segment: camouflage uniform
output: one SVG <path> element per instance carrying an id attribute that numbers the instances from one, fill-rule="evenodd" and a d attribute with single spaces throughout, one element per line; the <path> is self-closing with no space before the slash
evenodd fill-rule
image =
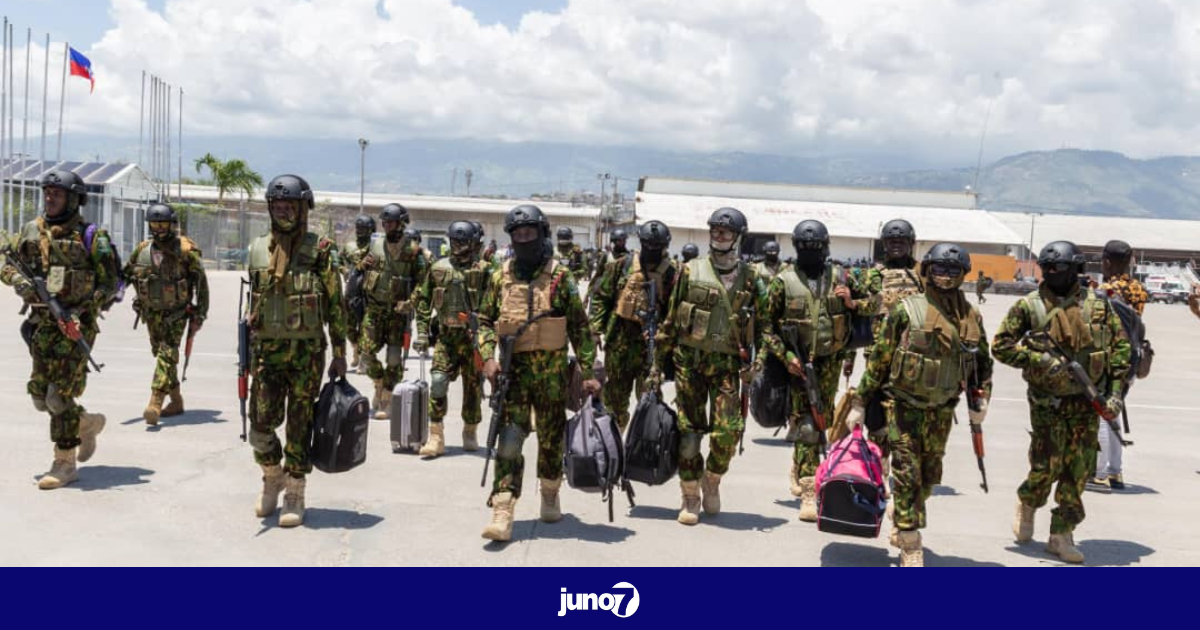
<path id="1" fill-rule="evenodd" d="M 344 248 L 339 251 L 339 261 L 340 271 L 345 281 L 359 265 L 366 254 L 370 242 L 369 239 L 365 242 L 348 243 Z M 362 329 L 362 320 L 357 312 L 347 304 L 346 312 L 347 318 L 348 339 L 351 345 L 356 359 L 359 355 L 359 341 Z"/>
<path id="2" fill-rule="evenodd" d="M 577 284 L 583 283 L 588 280 L 587 270 L 584 262 L 583 249 L 577 244 L 572 243 L 569 250 L 565 252 L 562 251 L 562 247 L 555 247 L 553 257 L 560 264 L 568 268 Z"/>
<path id="3" fill-rule="evenodd" d="M 647 308 L 648 293 L 640 259 L 631 253 L 606 265 L 597 283 L 591 302 L 590 322 L 592 334 L 604 337 L 606 383 L 603 392 L 604 406 L 615 414 L 620 427 L 623 431 L 629 422 L 629 400 L 635 386 L 639 398 L 645 390 L 645 378 L 651 366 L 646 365 L 646 325 L 642 323 L 642 314 Z M 657 316 L 660 325 L 667 312 L 673 287 L 679 272 L 676 264 L 664 257 L 659 267 L 650 274 L 656 285 Z"/>
<path id="4" fill-rule="evenodd" d="M 785 327 L 798 326 L 797 338 L 807 352 L 817 374 L 819 391 L 823 399 L 817 407 L 828 419 L 836 396 L 839 370 L 846 355 L 845 347 L 850 335 L 849 319 L 851 312 L 871 316 L 878 303 L 855 276 L 843 274 L 841 267 L 827 265 L 822 278 L 809 280 L 796 266 L 789 266 L 772 280 L 766 292 L 765 308 L 760 311 L 761 344 L 764 352 L 769 352 L 786 365 L 793 359 L 800 359 L 788 342 Z M 806 389 L 799 378 L 792 378 L 792 420 L 799 423 L 800 431 L 793 452 L 793 480 L 814 476 L 819 463 L 821 438 L 812 415 Z M 850 290 L 853 306 L 849 308 L 833 294 L 839 283 L 835 278 L 842 278 Z M 821 314 L 816 327 L 801 322 L 811 321 L 813 309 Z"/>
<path id="5" fill-rule="evenodd" d="M 768 285 L 774 277 L 780 273 L 784 267 L 784 263 L 780 261 L 771 266 L 765 259 L 755 265 L 755 270 L 764 285 Z"/>
<path id="6" fill-rule="evenodd" d="M 1144 312 L 1145 304 L 1149 301 L 1149 297 L 1142 283 L 1125 273 L 1115 278 L 1108 280 L 1100 286 L 1100 290 L 1120 296 L 1124 302 L 1130 306 L 1141 316 Z"/>
<path id="7" fill-rule="evenodd" d="M 892 499 L 894 507 L 893 523 L 900 530 L 922 529 L 927 525 L 925 503 L 941 480 L 943 459 L 947 441 L 966 376 L 964 369 L 975 369 L 986 396 L 990 397 L 993 362 L 989 351 L 981 314 L 967 302 L 961 291 L 955 291 L 953 308 L 942 306 L 919 295 L 905 298 L 885 316 L 883 333 L 878 337 L 868 356 L 866 370 L 857 389 L 864 399 L 883 395 L 892 464 Z M 965 353 L 960 350 L 960 342 L 977 348 L 974 364 L 969 364 Z M 926 368 L 939 382 L 928 386 L 923 378 Z M 943 327 L 938 325 L 942 320 L 950 325 Z"/>
<path id="8" fill-rule="evenodd" d="M 146 325 L 153 354 L 156 358 L 156 366 L 151 389 L 163 394 L 177 390 L 179 386 L 177 371 L 180 355 L 180 347 L 189 319 L 195 319 L 197 327 L 207 320 L 209 297 L 207 277 L 203 266 L 201 250 L 188 237 L 176 236 L 164 247 L 149 239 L 136 246 L 124 270 L 124 276 L 131 281 L 138 295 L 133 307 Z"/>
<path id="9" fill-rule="evenodd" d="M 114 295 L 117 285 L 113 252 L 107 232 L 101 228 L 95 231 L 89 247 L 85 244 L 85 234 L 89 225 L 79 215 L 62 225 L 54 226 L 46 223 L 40 217 L 25 224 L 17 238 L 14 254 L 35 274 L 45 279 L 50 293 L 77 317 L 83 338 L 93 347 L 98 331 L 98 316 L 101 306 Z M 27 390 L 39 410 L 49 412 L 51 418 L 50 437 L 58 449 L 68 450 L 80 445 L 80 420 L 86 409 L 76 401 L 85 391 L 89 368 L 85 353 L 60 331 L 56 322 L 43 305 L 33 303 L 22 332 L 29 335 L 27 341 L 32 359 L 32 368 Z M 7 262 L 0 273 L 0 281 L 17 288 L 19 294 L 32 293 L 32 286 L 20 276 L 15 267 Z"/>
<path id="10" fill-rule="evenodd" d="M 408 347 L 404 340 L 409 330 L 409 322 L 415 311 L 412 296 L 414 290 L 424 281 L 430 264 L 419 245 L 414 242 L 389 244 L 383 235 L 375 235 L 372 241 L 370 253 L 373 264 L 368 266 L 365 259 L 358 265 L 365 274 L 363 288 L 367 296 L 367 306 L 360 339 L 361 361 L 366 365 L 368 376 L 383 388 L 384 394 L 390 393 L 403 377 L 404 366 L 402 353 Z M 377 353 L 387 346 L 388 350 L 386 365 L 377 358 Z"/>
<path id="11" fill-rule="evenodd" d="M 1124 379 L 1129 369 L 1130 345 L 1117 315 L 1088 291 L 1077 289 L 1069 296 L 1059 299 L 1044 287 L 1013 304 L 995 336 L 992 350 L 997 361 L 1022 370 L 1028 386 L 1032 430 L 1029 453 L 1030 469 L 1028 477 L 1017 491 L 1022 504 L 1034 509 L 1044 506 L 1056 482 L 1055 500 L 1058 506 L 1052 511 L 1051 534 L 1070 534 L 1085 517 L 1081 496 L 1095 464 L 1098 444 L 1096 413 L 1085 396 L 1080 395 L 1063 368 L 1052 372 L 1041 351 L 1027 347 L 1022 338 L 1027 331 L 1040 331 L 1046 326 L 1044 312 L 1061 312 L 1055 307 L 1082 302 L 1082 316 L 1087 332 L 1078 331 L 1073 334 L 1080 346 L 1076 353 L 1094 383 L 1103 391 Z M 1072 339 L 1060 338 L 1058 342 L 1070 351 Z"/>
<path id="12" fill-rule="evenodd" d="M 249 273 L 251 284 L 252 381 L 250 395 L 250 439 L 256 462 L 263 466 L 282 465 L 293 478 L 312 472 L 309 451 L 314 410 L 321 383 L 327 344 L 324 328 L 328 326 L 328 338 L 334 358 L 345 358 L 346 319 L 342 301 L 337 248 L 333 242 L 314 233 L 301 231 L 303 242 L 296 247 L 285 277 L 277 282 L 270 273 L 268 248 L 275 237 L 271 235 L 260 236 L 250 247 Z M 281 445 L 275 431 L 286 418 L 286 446 Z"/>
<path id="13" fill-rule="evenodd" d="M 499 334 L 511 334 L 517 325 L 546 311 L 529 312 L 521 305 L 523 321 L 502 319 L 503 309 L 531 292 L 531 284 L 549 285 L 549 316 L 538 320 L 538 331 L 532 327 L 521 337 L 513 357 L 501 431 L 513 425 L 526 435 L 535 429 L 530 415 L 536 415 L 538 447 L 537 471 L 539 479 L 559 481 L 562 477 L 564 459 L 567 349 L 565 339 L 560 349 L 536 349 L 522 351 L 523 340 L 537 341 L 540 333 L 554 327 L 565 328 L 565 334 L 580 361 L 585 379 L 591 379 L 596 352 L 588 328 L 587 318 L 573 274 L 553 260 L 547 261 L 531 281 L 520 280 L 514 271 L 515 262 L 511 260 L 492 275 L 479 309 L 479 347 L 485 361 L 496 356 Z M 491 496 L 511 491 L 513 497 L 520 498 L 524 471 L 524 456 L 518 453 L 514 458 L 497 457 Z"/>
<path id="14" fill-rule="evenodd" d="M 707 462 L 698 448 L 690 455 L 681 448 L 679 471 L 681 482 L 699 481 L 706 470 L 718 476 L 727 472 L 745 427 L 740 405 L 741 372 L 750 368 L 739 357 L 741 346 L 749 353 L 754 352 L 754 314 L 742 325 L 742 309 L 762 312 L 762 286 L 751 266 L 741 261 L 729 274 L 718 275 L 708 257 L 699 257 L 682 266 L 670 300 L 669 310 L 657 338 L 660 365 L 671 352 L 676 366 L 676 403 L 679 427 L 685 440 L 699 440 L 699 434 L 708 433 L 710 450 Z"/>
<path id="15" fill-rule="evenodd" d="M 477 261 L 465 270 L 454 264 L 452 256 L 435 262 L 415 296 L 417 336 L 429 337 L 431 319 L 435 311 L 441 327 L 441 333 L 434 347 L 429 408 L 431 422 L 442 422 L 448 410 L 448 383 L 463 375 L 463 399 L 462 418 L 466 425 L 474 426 L 481 422 L 481 365 L 476 365 L 476 340 L 472 338 L 468 315 L 476 311 L 493 270 L 487 261 Z"/>

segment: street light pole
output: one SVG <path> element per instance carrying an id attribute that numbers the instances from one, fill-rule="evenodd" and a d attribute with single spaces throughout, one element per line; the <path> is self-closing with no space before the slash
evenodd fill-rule
<path id="1" fill-rule="evenodd" d="M 360 147 L 361 158 L 360 159 L 360 214 L 363 214 L 365 210 L 365 153 L 366 149 L 369 144 L 368 140 L 364 138 L 359 138 L 358 143 Z"/>

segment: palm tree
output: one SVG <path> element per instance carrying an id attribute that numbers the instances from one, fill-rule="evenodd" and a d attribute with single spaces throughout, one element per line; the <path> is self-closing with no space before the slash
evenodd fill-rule
<path id="1" fill-rule="evenodd" d="M 263 180 L 261 175 L 248 167 L 245 161 L 238 159 L 223 161 L 207 152 L 204 156 L 195 160 L 196 173 L 201 173 L 203 168 L 207 168 L 218 190 L 218 205 L 222 205 L 224 196 L 230 191 L 239 191 L 250 197 L 255 187 L 263 185 Z"/>

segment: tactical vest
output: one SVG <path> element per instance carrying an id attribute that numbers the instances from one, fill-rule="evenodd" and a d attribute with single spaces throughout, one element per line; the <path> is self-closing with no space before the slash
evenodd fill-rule
<path id="1" fill-rule="evenodd" d="M 133 282 L 135 282 L 140 305 L 153 311 L 173 311 L 183 308 L 189 304 L 191 296 L 188 274 L 188 258 L 194 249 L 194 243 L 186 237 L 178 237 L 179 254 L 173 264 L 155 266 L 153 261 L 154 241 L 148 240 L 143 242 L 133 263 Z"/>
<path id="2" fill-rule="evenodd" d="M 276 283 L 270 272 L 270 235 L 258 237 L 251 245 L 249 259 L 249 273 L 251 281 L 251 306 L 254 317 L 256 336 L 260 339 L 301 339 L 308 340 L 323 339 L 324 309 L 317 264 L 319 236 L 311 232 L 305 234 L 303 241 L 289 260 L 289 267 L 282 281 Z"/>
<path id="3" fill-rule="evenodd" d="M 977 326 L 971 326 L 966 337 L 961 335 L 958 326 L 951 323 L 934 307 L 924 295 L 912 295 L 901 300 L 909 317 L 909 323 L 898 348 L 894 352 L 890 368 L 889 391 L 897 398 L 914 407 L 926 409 L 942 406 L 959 395 L 965 384 L 968 354 L 963 348 L 964 343 L 968 348 L 978 348 L 981 332 Z M 974 317 L 973 309 L 965 316 Z"/>
<path id="4" fill-rule="evenodd" d="M 793 326 L 797 328 L 800 341 L 806 344 L 812 357 L 827 357 L 843 349 L 850 341 L 849 312 L 842 300 L 833 293 L 837 285 L 832 278 L 842 276 L 842 268 L 835 265 L 825 271 L 820 281 L 824 295 L 815 295 L 793 264 L 776 276 L 783 281 L 785 292 L 785 311 L 780 326 Z"/>
<path id="5" fill-rule="evenodd" d="M 768 282 L 778 275 L 781 271 L 783 267 L 783 263 L 778 263 L 777 268 L 773 269 L 764 261 L 757 264 L 756 269 L 757 273 L 763 278 L 765 282 Z"/>
<path id="6" fill-rule="evenodd" d="M 1070 358 L 1076 361 L 1084 368 L 1092 382 L 1103 390 L 1107 369 L 1108 348 L 1112 338 L 1107 323 L 1108 312 L 1105 301 L 1099 299 L 1090 291 L 1083 291 L 1084 298 L 1081 305 L 1083 321 L 1089 325 L 1093 344 L 1082 348 Z M 1023 376 L 1032 389 L 1040 393 L 1060 397 L 1083 394 L 1086 390 L 1073 380 L 1066 369 L 1051 371 L 1035 362 L 1023 369 Z M 1050 316 L 1046 303 L 1037 290 L 1023 298 L 1029 308 L 1031 319 L 1031 330 L 1035 332 L 1048 331 Z M 1072 350 L 1060 339 L 1056 339 L 1068 351 Z"/>
<path id="7" fill-rule="evenodd" d="M 738 320 L 739 313 L 744 306 L 753 306 L 755 273 L 749 265 L 739 262 L 732 293 L 726 290 L 708 257 L 694 259 L 688 263 L 689 277 L 687 291 L 676 312 L 676 324 L 681 336 L 679 341 L 682 345 L 709 352 L 738 355 L 741 330 Z"/>
<path id="8" fill-rule="evenodd" d="M 502 272 L 500 314 L 495 326 L 497 334 L 501 336 L 513 335 L 528 322 L 535 319 L 517 339 L 514 352 L 519 353 L 562 350 L 566 348 L 568 340 L 566 316 L 552 317 L 552 303 L 558 284 L 555 280 L 559 267 L 557 260 L 551 260 L 531 282 L 524 282 L 516 277 L 512 260 L 505 262 Z"/>
<path id="9" fill-rule="evenodd" d="M 617 299 L 614 314 L 620 318 L 644 324 L 640 314 L 648 310 L 648 284 L 654 283 L 656 290 L 656 300 L 659 306 L 667 301 L 664 295 L 664 277 L 671 264 L 670 260 L 666 258 L 662 260 L 657 268 L 649 272 L 644 271 L 639 257 L 632 257 L 625 268 L 630 272 L 625 277 Z"/>
<path id="10" fill-rule="evenodd" d="M 468 314 L 476 310 L 480 301 L 486 279 L 487 269 L 482 263 L 476 263 L 464 270 L 455 267 L 449 258 L 443 258 L 436 262 L 431 269 L 431 277 L 434 288 L 431 298 L 431 304 L 441 325 L 450 328 L 465 328 L 469 325 Z"/>
<path id="11" fill-rule="evenodd" d="M 409 246 L 394 260 L 389 257 L 386 246 L 386 238 L 381 235 L 374 235 L 369 248 L 370 256 L 374 258 L 375 266 L 364 275 L 364 291 L 373 305 L 394 307 L 396 312 L 405 313 L 410 311 L 411 307 L 409 300 L 416 284 L 417 262 L 421 254 L 419 250 L 413 254 Z"/>
<path id="12" fill-rule="evenodd" d="M 19 239 L 18 248 L 25 260 L 37 262 L 32 267 L 44 274 L 48 292 L 56 297 L 63 307 L 71 308 L 91 300 L 95 291 L 96 275 L 90 252 L 85 245 L 83 236 L 87 223 L 80 223 L 78 228 L 57 239 L 51 238 L 49 226 L 43 236 L 49 243 L 49 260 L 43 259 L 40 245 L 43 234 L 34 220 L 24 224 Z"/>
<path id="13" fill-rule="evenodd" d="M 877 269 L 882 277 L 882 304 L 879 314 L 880 319 L 886 315 L 896 303 L 909 296 L 919 294 L 923 291 L 918 279 L 911 269 L 900 269 L 890 268 L 883 265 L 877 265 Z"/>
<path id="14" fill-rule="evenodd" d="M 370 244 L 365 247 L 361 247 L 355 242 L 351 242 L 346 244 L 344 248 L 340 251 L 339 256 L 348 266 L 352 267 L 357 265 L 365 256 Z"/>

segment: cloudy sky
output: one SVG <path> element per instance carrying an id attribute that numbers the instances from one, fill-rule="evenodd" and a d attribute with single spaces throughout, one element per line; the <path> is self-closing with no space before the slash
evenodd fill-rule
<path id="1" fill-rule="evenodd" d="M 25 28 L 32 25 L 37 43 L 52 35 L 51 111 L 55 113 L 63 39 L 92 58 L 98 80 L 94 96 L 82 79 L 70 79 L 68 128 L 137 137 L 142 70 L 156 74 L 186 90 L 187 133 L 266 137 L 297 134 L 333 138 L 460 137 L 642 146 L 664 149 L 827 155 L 866 152 L 918 153 L 973 160 L 988 111 L 987 157 L 1023 150 L 1069 147 L 1118 150 L 1137 156 L 1196 153 L 1200 138 L 1200 1 L 1177 0 L 409 0 L 5 0 L 3 9 L 18 25 L 18 91 L 23 75 Z M 42 48 L 34 46 L 33 92 L 40 95 Z"/>

